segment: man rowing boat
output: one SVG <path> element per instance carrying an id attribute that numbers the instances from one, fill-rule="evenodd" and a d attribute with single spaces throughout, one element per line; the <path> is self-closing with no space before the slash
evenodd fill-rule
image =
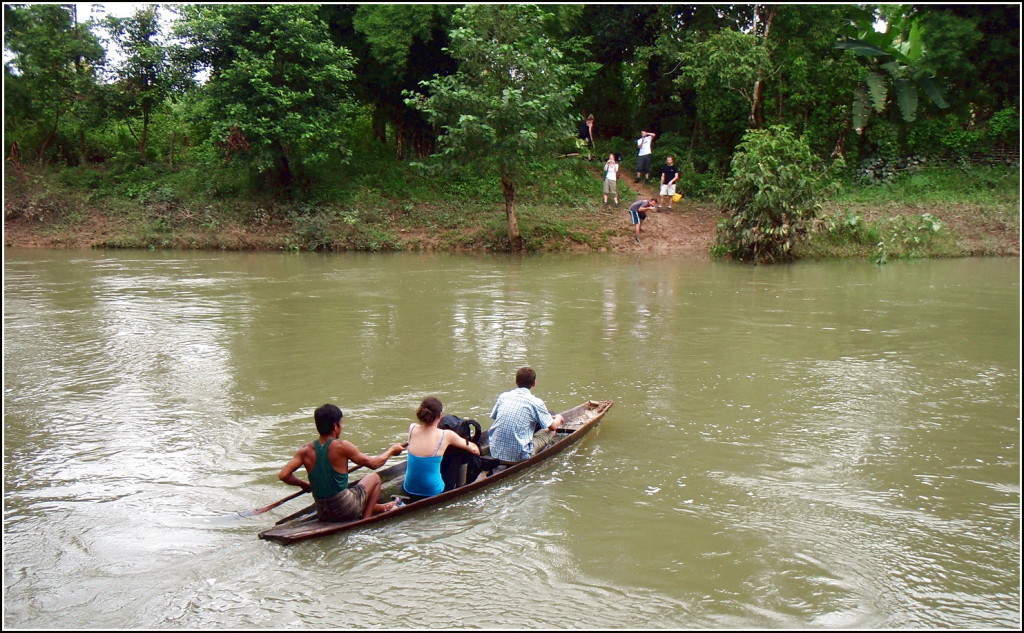
<path id="1" fill-rule="evenodd" d="M 325 404 L 315 409 L 314 418 L 319 438 L 302 446 L 280 471 L 279 480 L 312 492 L 315 502 L 318 519 L 322 521 L 349 521 L 364 518 L 392 510 L 397 506 L 395 502 L 384 504 L 377 503 L 382 484 L 379 476 L 372 472 L 365 475 L 353 487 L 348 486 L 348 461 L 374 470 L 383 466 L 391 456 L 400 454 L 403 450 L 402 444 L 395 444 L 378 456 L 372 457 L 365 455 L 351 442 L 340 439 L 343 426 L 343 412 L 334 404 Z M 310 481 L 303 481 L 293 474 L 301 467 L 305 467 Z"/>

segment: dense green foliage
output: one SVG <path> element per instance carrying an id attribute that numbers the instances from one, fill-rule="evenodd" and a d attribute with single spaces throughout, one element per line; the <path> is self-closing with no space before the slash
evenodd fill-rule
<path id="1" fill-rule="evenodd" d="M 470 5 L 455 12 L 451 51 L 460 66 L 456 74 L 437 77 L 422 84 L 430 95 L 415 94 L 408 102 L 427 114 L 430 121 L 443 130 L 440 156 L 455 162 L 467 162 L 486 172 L 496 172 L 504 196 L 510 248 L 519 252 L 523 247 L 516 211 L 516 191 L 533 159 L 573 129 L 572 106 L 582 90 L 581 82 L 590 72 L 590 65 L 571 61 L 581 52 L 582 42 L 575 40 L 558 41 L 546 32 L 547 23 L 554 17 L 531 5 Z"/>
<path id="2" fill-rule="evenodd" d="M 204 4 L 144 6 L 133 17 L 80 19 L 72 5 L 4 4 L 4 125 L 8 170 L 21 164 L 63 166 L 65 182 L 80 184 L 85 195 L 114 195 L 160 202 L 164 222 L 191 221 L 186 208 L 246 197 L 274 201 L 239 213 L 239 220 L 260 224 L 270 208 L 288 207 L 287 220 L 307 223 L 306 234 L 315 234 L 324 207 L 353 220 L 365 212 L 365 181 L 386 182 L 393 192 L 415 192 L 420 178 L 479 183 L 451 191 L 451 195 L 505 206 L 504 248 L 518 248 L 514 218 L 517 193 L 529 188 L 553 157 L 573 150 L 576 124 L 593 112 L 598 153 L 619 152 L 628 165 L 639 129 L 655 130 L 654 164 L 673 154 L 681 170 L 680 186 L 692 197 L 714 197 L 739 183 L 735 154 L 752 132 L 784 125 L 818 161 L 841 156 L 860 182 L 885 187 L 910 168 L 1004 156 L 1019 161 L 1019 5 L 615 5 L 408 5 Z M 795 212 L 784 205 L 759 214 L 762 235 L 795 230 L 800 223 L 772 223 Z M 720 247 L 741 253 L 743 229 L 720 235 Z M 768 186 L 786 179 L 781 171 L 761 178 L 760 200 L 777 199 Z"/>
<path id="3" fill-rule="evenodd" d="M 178 32 L 186 38 L 195 59 L 203 61 L 211 75 L 193 102 L 193 113 L 208 138 L 223 144 L 228 157 L 234 151 L 241 160 L 250 160 L 258 170 L 271 173 L 276 184 L 285 190 L 292 186 L 295 173 L 307 165 L 327 162 L 344 163 L 345 151 L 342 143 L 354 113 L 347 84 L 355 77 L 351 71 L 354 61 L 348 50 L 332 42 L 325 24 L 318 18 L 316 6 L 300 4 L 274 5 L 185 5 Z"/>
<path id="4" fill-rule="evenodd" d="M 785 261 L 793 258 L 793 250 L 800 235 L 808 230 L 818 214 L 822 202 L 835 186 L 834 179 L 842 160 L 820 169 L 805 139 L 795 136 L 786 126 L 774 126 L 764 130 L 751 130 L 745 137 L 732 161 L 732 172 L 720 197 L 720 202 L 727 217 L 720 221 L 715 252 L 740 260 L 759 262 Z"/>

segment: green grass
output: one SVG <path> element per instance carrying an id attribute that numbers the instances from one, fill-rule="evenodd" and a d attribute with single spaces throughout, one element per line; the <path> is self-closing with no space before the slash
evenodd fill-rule
<path id="1" fill-rule="evenodd" d="M 866 186 L 848 183 L 845 192 L 836 199 L 837 204 L 907 205 L 912 206 L 939 205 L 944 204 L 1015 205 L 1019 202 L 1020 171 L 1018 167 L 998 165 L 994 166 L 948 167 L 929 167 L 899 174 L 891 183 L 875 186 Z"/>
<path id="2" fill-rule="evenodd" d="M 159 165 L 112 164 L 77 168 L 9 170 L 5 179 L 5 215 L 12 220 L 23 219 L 52 234 L 76 235 L 78 224 L 96 215 L 106 216 L 114 230 L 105 246 L 128 248 L 177 248 L 387 251 L 406 248 L 503 251 L 509 249 L 504 204 L 498 177 L 460 166 L 444 166 L 428 160 L 419 165 L 398 161 L 384 144 L 368 141 L 354 147 L 349 162 L 304 174 L 306 185 L 289 198 L 276 195 L 260 180 L 237 166 L 197 155 L 195 164 L 171 168 Z M 827 203 L 819 224 L 799 250 L 800 256 L 886 258 L 957 255 L 962 235 L 979 226 L 994 236 L 1020 234 L 1020 175 L 1018 167 L 974 167 L 929 168 L 900 174 L 889 184 L 871 187 L 851 183 L 840 196 Z M 591 162 L 553 156 L 534 160 L 519 185 L 516 207 L 526 247 L 530 251 L 564 250 L 578 246 L 597 250 L 607 246 L 614 233 L 601 228 L 610 211 L 601 203 L 601 181 Z M 620 208 L 631 202 L 628 156 L 619 181 Z"/>

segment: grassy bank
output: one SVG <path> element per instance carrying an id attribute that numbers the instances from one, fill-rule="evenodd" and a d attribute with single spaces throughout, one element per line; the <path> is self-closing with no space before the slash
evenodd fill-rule
<path id="1" fill-rule="evenodd" d="M 85 245 L 114 248 L 244 249 L 358 251 L 417 250 L 508 250 L 504 206 L 499 182 L 468 170 L 448 171 L 412 166 L 380 154 L 360 157 L 353 164 L 306 175 L 307 183 L 287 198 L 268 193 L 262 185 L 228 166 L 203 170 L 117 164 L 59 169 L 28 168 L 8 169 L 5 175 L 5 227 L 16 239 L 33 241 L 38 245 Z M 607 246 L 606 214 L 600 203 L 600 182 L 585 161 L 555 158 L 537 161 L 519 188 L 517 210 L 527 248 L 532 251 L 579 249 L 593 250 Z M 376 169 L 358 169 L 355 164 L 380 166 Z"/>
<path id="2" fill-rule="evenodd" d="M 799 248 L 798 255 L 807 258 L 826 258 L 849 257 L 870 258 L 881 263 L 897 258 L 1019 255 L 1021 206 L 1020 201 L 1020 167 L 1001 165 L 977 165 L 966 167 L 931 167 L 900 173 L 888 184 L 869 186 L 850 181 L 838 197 L 826 205 L 817 228 Z"/>
<path id="3" fill-rule="evenodd" d="M 463 168 L 455 171 L 409 165 L 395 160 L 385 146 L 364 147 L 351 163 L 306 175 L 307 183 L 288 200 L 272 194 L 240 168 L 198 156 L 185 157 L 198 167 L 139 166 L 128 162 L 62 169 L 9 166 L 5 173 L 5 243 L 9 246 L 310 251 L 506 251 L 508 247 L 503 201 L 498 180 Z M 884 261 L 897 258 L 1019 254 L 1020 216 L 1019 167 L 929 168 L 902 174 L 884 186 L 866 186 L 850 181 L 839 198 L 828 203 L 819 222 L 797 253 L 804 258 L 856 257 Z M 635 195 L 621 179 L 619 210 L 602 206 L 598 165 L 575 158 L 538 158 L 519 190 L 518 214 L 528 251 L 609 251 L 633 249 L 630 227 L 622 209 Z M 713 232 L 715 209 L 710 199 L 688 197 L 682 213 L 704 213 L 709 221 L 689 224 L 689 230 Z M 670 243 L 660 252 L 676 252 Z M 629 158 L 622 171 L 628 176 Z"/>

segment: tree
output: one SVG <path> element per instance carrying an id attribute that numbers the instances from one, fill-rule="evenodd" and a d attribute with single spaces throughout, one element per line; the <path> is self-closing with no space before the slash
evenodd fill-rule
<path id="1" fill-rule="evenodd" d="M 863 75 L 854 57 L 835 48 L 836 35 L 859 9 L 851 5 L 816 5 L 804 4 L 780 6 L 772 30 L 774 43 L 773 56 L 780 64 L 779 72 L 767 88 L 764 104 L 766 118 L 776 124 L 787 124 L 806 134 L 813 150 L 820 155 L 844 153 L 846 140 L 850 130 L 850 96 Z"/>
<path id="2" fill-rule="evenodd" d="M 383 123 L 390 122 L 393 130 L 392 138 L 396 156 L 400 159 L 412 154 L 424 159 L 435 147 L 436 132 L 428 123 L 421 112 L 409 106 L 405 100 L 404 91 L 416 89 L 420 82 L 439 74 L 455 73 L 456 64 L 447 51 L 447 32 L 455 8 L 451 5 L 385 4 L 358 5 L 353 18 L 354 32 L 365 37 L 367 53 L 362 59 L 358 74 L 362 96 L 373 105 L 376 136 L 383 141 L 387 141 Z"/>
<path id="3" fill-rule="evenodd" d="M 11 111 L 5 110 L 5 123 L 22 133 L 35 123 L 46 126 L 35 152 L 40 163 L 47 159 L 49 149 L 53 146 L 64 118 L 86 110 L 96 88 L 96 69 L 104 61 L 104 52 L 98 40 L 88 29 L 87 25 L 76 23 L 72 8 L 67 5 L 10 5 L 4 4 L 4 48 L 12 57 L 4 66 L 5 102 L 14 106 Z M 7 95 L 13 95 L 13 99 L 7 101 Z M 79 121 L 79 130 L 84 129 Z"/>
<path id="4" fill-rule="evenodd" d="M 162 45 L 156 39 L 160 30 L 156 4 L 139 9 L 131 16 L 123 18 L 108 16 L 103 22 L 120 60 L 113 69 L 115 80 L 111 101 L 116 111 L 123 116 L 137 145 L 141 158 L 145 161 L 151 120 L 156 109 L 162 105 L 173 92 L 191 83 L 184 69 L 173 63 L 173 49 Z M 141 128 L 137 134 L 131 123 L 133 118 L 141 119 Z"/>
<path id="5" fill-rule="evenodd" d="M 333 43 L 315 5 L 258 5 L 234 4 L 226 5 L 183 5 L 183 17 L 177 33 L 192 45 L 192 57 L 209 68 L 210 78 L 201 90 L 206 106 L 200 114 L 210 127 L 211 141 L 236 149 L 246 149 L 252 164 L 262 171 L 272 167 L 278 186 L 289 191 L 296 171 L 307 164 L 344 159 L 341 142 L 352 113 L 348 83 L 353 80 L 353 60 L 348 50 Z"/>
<path id="6" fill-rule="evenodd" d="M 452 55 L 460 63 L 456 73 L 422 82 L 429 95 L 409 93 L 409 103 L 423 112 L 445 132 L 439 142 L 442 156 L 472 162 L 477 166 L 497 173 L 503 190 L 510 248 L 516 253 L 524 249 L 516 212 L 516 191 L 529 162 L 557 141 L 574 132 L 573 107 L 586 79 L 595 70 L 592 64 L 570 61 L 582 56 L 581 40 L 558 41 L 545 31 L 545 22 L 551 17 L 536 5 L 481 5 L 463 6 L 454 16 L 454 28 L 450 34 Z"/>
<path id="7" fill-rule="evenodd" d="M 671 90 L 660 90 L 662 82 L 630 81 L 631 76 L 649 77 L 651 67 L 656 66 L 657 62 L 646 58 L 641 60 L 639 53 L 654 42 L 666 22 L 670 22 L 666 7 L 657 5 L 642 5 L 588 4 L 583 6 L 577 29 L 578 33 L 590 41 L 585 58 L 599 65 L 593 79 L 584 85 L 584 92 L 580 100 L 580 116 L 595 113 L 598 118 L 599 135 L 605 137 L 630 135 L 641 127 L 651 125 L 652 114 L 651 109 L 660 107 L 663 101 L 671 99 Z"/>
<path id="8" fill-rule="evenodd" d="M 941 84 L 936 80 L 925 45 L 921 22 L 918 18 L 897 14 L 889 14 L 886 31 L 875 31 L 873 22 L 861 19 L 858 24 L 858 36 L 840 40 L 836 46 L 864 59 L 867 65 L 865 82 L 857 89 L 853 105 L 853 125 L 859 134 L 863 131 L 870 113 L 869 104 L 875 112 L 882 113 L 889 103 L 890 88 L 904 120 L 909 123 L 916 120 L 920 90 L 939 108 L 947 107 Z"/>
<path id="9" fill-rule="evenodd" d="M 702 40 L 685 45 L 678 55 L 681 75 L 678 81 L 679 85 L 692 85 L 699 93 L 711 93 L 723 90 L 731 91 L 741 96 L 747 107 L 746 119 L 749 127 L 756 128 L 760 126 L 760 103 L 765 78 L 776 70 L 772 68 L 771 52 L 762 42 L 760 36 L 726 28 Z"/>
<path id="10" fill-rule="evenodd" d="M 930 64 L 946 79 L 947 93 L 957 97 L 957 105 L 960 116 L 977 118 L 1018 103 L 1020 98 L 1020 5 L 970 4 L 944 5 L 915 5 L 911 13 L 920 20 L 928 39 Z"/>

